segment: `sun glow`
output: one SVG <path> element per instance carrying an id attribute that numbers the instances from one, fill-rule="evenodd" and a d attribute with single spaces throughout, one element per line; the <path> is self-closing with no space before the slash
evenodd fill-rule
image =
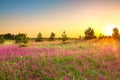
<path id="1" fill-rule="evenodd" d="M 110 25 L 106 25 L 104 29 L 104 32 L 106 36 L 111 36 L 113 32 L 113 28 L 115 28 L 115 25 L 113 24 L 108 24 Z"/>

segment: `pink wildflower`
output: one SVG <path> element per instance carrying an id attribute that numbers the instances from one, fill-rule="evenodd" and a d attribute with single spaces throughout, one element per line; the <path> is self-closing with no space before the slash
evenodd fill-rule
<path id="1" fill-rule="evenodd" d="M 68 80 L 68 78 L 66 77 L 64 77 L 64 80 Z"/>
<path id="2" fill-rule="evenodd" d="M 106 79 L 102 76 L 101 75 L 100 80 L 104 80 Z"/>

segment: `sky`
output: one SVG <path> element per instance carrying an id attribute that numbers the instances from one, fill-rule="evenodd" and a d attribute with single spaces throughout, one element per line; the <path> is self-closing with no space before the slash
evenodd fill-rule
<path id="1" fill-rule="evenodd" d="M 41 32 L 44 37 L 49 37 L 51 32 L 54 32 L 56 35 L 56 37 L 61 37 L 62 32 L 65 31 L 68 37 L 74 37 L 78 38 L 80 35 L 83 36 L 84 36 L 84 31 L 89 27 L 93 28 L 95 32 L 95 35 L 100 35 L 98 34 L 102 33 L 106 35 L 111 35 L 112 33 L 112 28 L 117 27 L 119 30 L 120 28 L 120 0 L 0 0 L 0 34 L 5 33 L 11 33 L 15 34 L 20 33 L 25 33 L 30 37 L 36 37 L 39 32 Z"/>

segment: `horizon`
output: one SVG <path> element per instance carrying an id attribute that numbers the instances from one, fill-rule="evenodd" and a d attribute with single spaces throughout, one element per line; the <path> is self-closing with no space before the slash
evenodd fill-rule
<path id="1" fill-rule="evenodd" d="M 120 31 L 120 18 L 119 20 L 120 14 L 120 1 L 118 0 L 99 0 L 101 1 L 95 0 L 60 0 L 58 1 L 54 0 L 48 1 L 50 0 L 39 0 L 41 1 L 35 0 L 10 0 L 12 1 L 6 0 L 0 0 L 0 34 L 3 33 L 10 33 L 14 34 L 21 33 L 25 33 L 29 36 L 32 37 L 36 37 L 39 32 L 41 32 L 43 36 L 48 37 L 49 37 L 51 32 L 54 32 L 56 35 L 56 37 L 61 37 L 62 32 L 65 31 L 68 37 L 73 37 L 77 38 L 81 35 L 82 36 L 84 36 L 84 31 L 89 27 L 93 28 L 95 32 L 95 35 L 99 36 L 100 33 L 102 33 L 107 36 L 111 35 L 112 29 L 112 28 L 117 27 Z"/>

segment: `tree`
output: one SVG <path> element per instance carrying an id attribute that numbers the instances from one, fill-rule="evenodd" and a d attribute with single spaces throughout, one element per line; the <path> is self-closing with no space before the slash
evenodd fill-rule
<path id="1" fill-rule="evenodd" d="M 113 38 L 118 38 L 116 39 L 120 38 L 119 32 L 118 28 L 113 28 L 113 35 L 112 33 Z"/>
<path id="2" fill-rule="evenodd" d="M 99 39 L 105 38 L 103 37 L 105 36 L 101 33 L 100 32 Z"/>
<path id="3" fill-rule="evenodd" d="M 85 37 L 85 39 L 91 39 L 96 37 L 94 34 L 94 30 L 90 27 L 84 31 Z"/>
<path id="4" fill-rule="evenodd" d="M 55 33 L 52 32 L 50 35 L 49 41 L 50 40 L 51 41 L 55 39 Z"/>
<path id="5" fill-rule="evenodd" d="M 65 32 L 65 30 L 62 34 L 62 40 L 64 44 L 67 39 L 67 36 Z"/>
<path id="6" fill-rule="evenodd" d="M 14 35 L 10 33 L 6 33 L 8 34 L 4 34 L 5 39 L 11 40 L 14 39 Z"/>
<path id="7" fill-rule="evenodd" d="M 4 44 L 5 42 L 5 40 L 4 35 L 0 35 L 0 44 Z"/>
<path id="8" fill-rule="evenodd" d="M 39 32 L 36 39 L 37 42 L 41 42 L 42 40 L 42 34 Z"/>
<path id="9" fill-rule="evenodd" d="M 80 34 L 79 39 L 82 39 L 82 36 Z"/>
<path id="10" fill-rule="evenodd" d="M 16 43 L 21 43 L 19 44 L 24 43 L 24 44 L 28 43 L 29 39 L 29 37 L 27 37 L 27 35 L 23 33 L 19 33 L 19 34 L 15 36 L 15 39 Z"/>

